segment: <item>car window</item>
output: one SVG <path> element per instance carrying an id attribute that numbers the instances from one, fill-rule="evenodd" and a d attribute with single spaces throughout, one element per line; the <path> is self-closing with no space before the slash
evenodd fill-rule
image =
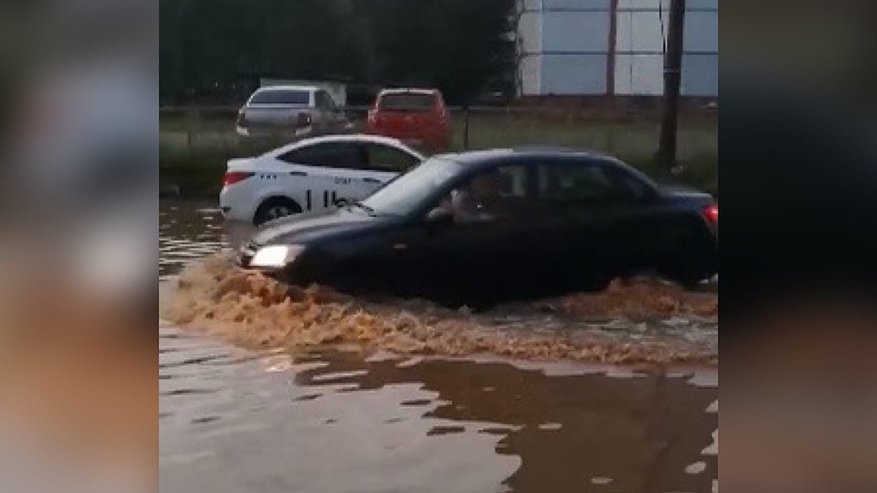
<path id="1" fill-rule="evenodd" d="M 317 144 L 299 148 L 278 156 L 278 159 L 289 163 L 320 167 L 347 168 L 359 169 L 365 166 L 364 154 L 361 147 L 358 143 L 334 142 L 330 143 Z"/>
<path id="2" fill-rule="evenodd" d="M 374 209 L 378 214 L 389 215 L 406 215 L 427 206 L 432 197 L 446 187 L 453 178 L 460 173 L 462 165 L 456 162 L 438 157 L 433 157 L 392 181 L 364 200 L 363 203 Z"/>
<path id="3" fill-rule="evenodd" d="M 367 155 L 367 167 L 372 170 L 390 172 L 405 172 L 420 162 L 418 158 L 393 147 L 385 145 L 372 143 L 366 145 Z"/>
<path id="4" fill-rule="evenodd" d="M 541 200 L 564 203 L 606 203 L 630 198 L 630 195 L 616 184 L 602 166 L 593 164 L 569 163 L 544 164 L 538 167 L 538 178 L 537 197 Z"/>
<path id="5" fill-rule="evenodd" d="M 614 179 L 634 200 L 639 201 L 646 199 L 652 195 L 654 191 L 650 185 L 634 174 L 626 170 L 615 167 L 610 167 L 607 170 Z"/>
<path id="6" fill-rule="evenodd" d="M 317 107 L 329 111 L 333 111 L 337 110 L 337 106 L 331 96 L 325 91 L 319 91 L 317 94 Z"/>
<path id="7" fill-rule="evenodd" d="M 385 94 L 380 99 L 379 106 L 379 110 L 383 111 L 416 112 L 430 111 L 434 108 L 435 102 L 435 95 L 431 94 L 411 93 L 399 93 L 397 94 Z"/>
<path id="8" fill-rule="evenodd" d="M 309 91 L 277 89 L 264 89 L 256 92 L 252 97 L 249 104 L 287 104 L 306 105 L 310 103 L 310 96 Z"/>
<path id="9" fill-rule="evenodd" d="M 455 221 L 460 223 L 492 221 L 497 219 L 519 217 L 532 212 L 532 201 L 528 195 L 528 166 L 519 164 L 493 168 L 477 173 L 455 188 L 438 202 L 437 207 L 444 208 L 453 214 Z"/>

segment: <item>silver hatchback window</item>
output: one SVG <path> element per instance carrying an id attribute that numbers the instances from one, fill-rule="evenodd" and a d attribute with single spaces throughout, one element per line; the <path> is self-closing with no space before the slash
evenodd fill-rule
<path id="1" fill-rule="evenodd" d="M 302 90 L 278 89 L 265 89 L 257 91 L 248 103 L 252 104 L 282 104 L 305 105 L 310 104 L 310 92 Z"/>
<path id="2" fill-rule="evenodd" d="M 325 91 L 320 90 L 316 95 L 316 104 L 317 108 L 323 109 L 329 111 L 337 111 L 337 106 L 331 96 Z"/>

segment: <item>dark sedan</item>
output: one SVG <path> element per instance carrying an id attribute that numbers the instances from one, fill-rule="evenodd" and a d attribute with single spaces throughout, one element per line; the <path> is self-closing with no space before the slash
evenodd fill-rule
<path id="1" fill-rule="evenodd" d="M 391 182 L 360 203 L 353 203 L 327 215 L 295 217 L 266 225 L 241 251 L 239 259 L 243 267 L 260 269 L 292 284 L 324 283 L 344 291 L 419 296 L 450 303 L 475 303 L 553 294 L 580 289 L 600 289 L 614 277 L 651 270 L 689 287 L 717 273 L 718 208 L 711 195 L 687 189 L 659 187 L 643 174 L 612 157 L 589 153 L 534 148 L 484 151 L 436 156 Z"/>

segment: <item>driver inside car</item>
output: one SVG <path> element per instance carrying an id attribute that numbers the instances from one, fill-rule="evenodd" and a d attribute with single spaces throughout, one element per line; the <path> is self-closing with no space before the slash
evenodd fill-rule
<path id="1" fill-rule="evenodd" d="M 442 207 L 451 212 L 457 222 L 466 222 L 485 221 L 493 219 L 491 203 L 501 196 L 501 180 L 498 172 L 490 171 L 476 176 L 467 183 L 451 191 L 449 195 L 442 203 Z"/>

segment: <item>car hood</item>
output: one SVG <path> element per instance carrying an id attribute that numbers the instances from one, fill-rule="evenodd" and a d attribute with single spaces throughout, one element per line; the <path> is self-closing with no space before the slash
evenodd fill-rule
<path id="1" fill-rule="evenodd" d="M 272 244 L 311 244 L 323 241 L 361 232 L 368 229 L 378 229 L 387 223 L 390 218 L 369 216 L 363 213 L 340 210 L 324 214 L 292 216 L 269 224 L 260 229 L 252 238 L 252 242 L 260 246 Z"/>

